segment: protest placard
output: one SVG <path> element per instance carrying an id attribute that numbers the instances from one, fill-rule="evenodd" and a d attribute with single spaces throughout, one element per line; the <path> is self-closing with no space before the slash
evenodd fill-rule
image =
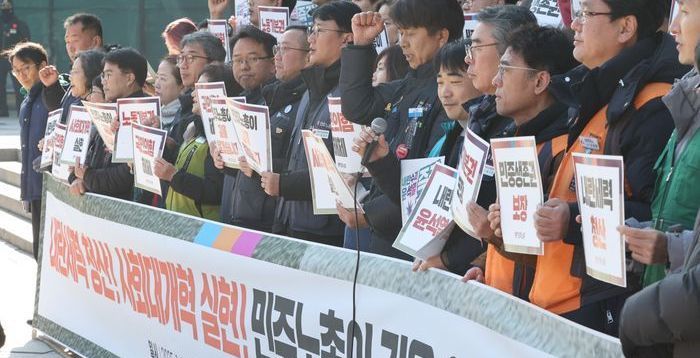
<path id="1" fill-rule="evenodd" d="M 428 158 L 405 159 L 400 162 L 401 168 L 401 191 L 402 223 L 404 226 L 416 207 L 422 192 L 431 175 L 436 163 L 444 164 L 444 157 Z"/>
<path id="2" fill-rule="evenodd" d="M 473 32 L 476 27 L 477 23 L 476 17 L 477 13 L 463 13 L 464 17 L 463 36 L 464 39 L 470 39 Z"/>
<path id="3" fill-rule="evenodd" d="M 167 131 L 138 124 L 134 122 L 132 125 L 132 141 L 134 145 L 133 151 L 134 155 L 134 160 L 132 168 L 134 175 L 134 186 L 162 196 L 160 180 L 154 173 L 155 159 L 162 157 Z"/>
<path id="4" fill-rule="evenodd" d="M 120 125 L 116 135 L 114 151 L 112 157 L 112 162 L 117 163 L 127 163 L 133 161 L 133 146 L 131 128 L 131 123 L 138 123 L 143 125 L 150 126 L 156 121 L 160 122 L 160 97 L 143 97 L 141 98 L 123 98 L 117 99 L 117 105 L 119 116 Z"/>
<path id="5" fill-rule="evenodd" d="M 42 154 L 40 164 L 40 168 L 44 169 L 53 164 L 54 153 L 53 136 L 56 124 L 60 122 L 60 119 L 62 115 L 62 109 L 59 109 L 49 112 L 44 137 L 44 141 L 42 150 Z"/>
<path id="6" fill-rule="evenodd" d="M 210 144 L 214 143 L 216 147 L 220 150 L 220 154 L 225 166 L 231 168 L 240 168 L 239 157 L 242 155 L 240 149 L 235 127 L 229 112 L 226 98 L 212 98 L 210 102 L 211 112 L 212 110 L 211 122 L 204 124 L 212 127 L 204 131 L 212 131 L 212 137 L 207 136 L 207 140 Z"/>
<path id="7" fill-rule="evenodd" d="M 92 123 L 109 151 L 113 153 L 114 149 L 115 133 L 112 132 L 112 123 L 116 120 L 118 120 L 118 112 L 116 103 L 94 103 L 83 101 L 83 105 L 87 110 L 90 116 Z"/>
<path id="8" fill-rule="evenodd" d="M 377 53 L 378 54 L 390 46 L 387 30 L 385 26 L 384 28 L 375 39 L 374 41 L 375 49 Z"/>
<path id="9" fill-rule="evenodd" d="M 516 137 L 514 138 L 505 138 L 491 139 L 491 144 L 496 174 L 496 184 L 501 212 L 501 228 L 505 250 L 509 252 L 542 255 L 544 251 L 543 243 L 537 237 L 534 222 L 534 215 L 537 207 L 543 203 L 543 192 L 535 139 L 534 137 Z"/>
<path id="10" fill-rule="evenodd" d="M 65 140 L 60 158 L 61 164 L 75 165 L 77 159 L 81 165 L 85 163 L 86 156 L 90 140 L 91 124 L 90 116 L 84 106 L 71 105 L 68 116 Z"/>
<path id="11" fill-rule="evenodd" d="M 471 236 L 480 239 L 475 233 L 474 229 L 469 220 L 469 216 L 467 208 L 469 203 L 477 200 L 484 170 L 489 152 L 489 143 L 485 141 L 470 130 L 466 128 L 464 141 L 460 156 L 458 168 L 458 176 L 456 188 L 456 195 L 453 195 L 452 212 L 455 222 L 460 228 Z"/>
<path id="12" fill-rule="evenodd" d="M 289 8 L 285 7 L 258 6 L 259 12 L 260 25 L 259 27 L 262 31 L 270 34 L 276 38 L 279 43 L 281 41 L 281 37 L 289 23 Z"/>
<path id="13" fill-rule="evenodd" d="M 227 20 L 223 19 L 207 19 L 207 27 L 208 31 L 220 39 L 225 50 L 226 54 L 225 61 L 228 62 L 231 60 L 231 50 L 229 44 L 228 25 Z"/>
<path id="14" fill-rule="evenodd" d="M 561 26 L 562 22 L 560 11 L 559 7 L 556 0 L 533 0 L 530 6 L 530 11 L 534 14 L 537 19 L 538 24 L 541 26 L 548 26 L 557 27 Z M 572 1 L 576 3 L 576 0 Z"/>
<path id="15" fill-rule="evenodd" d="M 353 210 L 355 206 L 351 189 L 349 188 L 342 175 L 338 170 L 334 161 L 323 140 L 310 130 L 302 130 L 302 135 L 311 181 L 314 215 L 338 214 L 337 210 L 336 203 L 347 209 Z M 361 207 L 358 202 L 356 206 L 361 212 Z"/>
<path id="16" fill-rule="evenodd" d="M 393 247 L 421 260 L 425 260 L 440 253 L 445 244 L 454 225 L 450 208 L 458 171 L 437 162 L 434 168 L 415 209 L 393 243 Z"/>
<path id="17" fill-rule="evenodd" d="M 602 281 L 626 288 L 626 276 L 625 247 L 622 235 L 617 231 L 617 227 L 624 225 L 624 168 L 622 156 L 594 155 L 574 153 L 573 158 L 575 169 L 577 199 L 582 221 L 582 230 L 587 274 Z"/>
<path id="18" fill-rule="evenodd" d="M 357 173 L 362 171 L 363 167 L 361 163 L 362 159 L 360 155 L 352 150 L 353 140 L 361 134 L 363 126 L 358 124 L 353 123 L 347 120 L 344 116 L 341 109 L 341 101 L 340 97 L 328 97 L 328 103 L 331 119 L 331 128 L 334 154 L 335 160 L 338 170 L 344 173 Z"/>
<path id="19" fill-rule="evenodd" d="M 234 123 L 236 135 L 238 139 L 239 149 L 245 157 L 248 164 L 255 171 L 259 174 L 266 171 L 273 171 L 273 164 L 271 146 L 269 111 L 267 106 L 256 105 L 243 103 L 236 101 L 231 98 L 226 98 L 229 114 Z"/>
<path id="20" fill-rule="evenodd" d="M 209 143 L 217 143 L 218 139 L 215 132 L 216 128 L 216 124 L 214 122 L 214 114 L 211 102 L 213 98 L 226 98 L 225 82 L 210 82 L 208 83 L 195 83 L 196 95 L 200 110 L 200 115 L 203 125 L 204 133 Z"/>
<path id="21" fill-rule="evenodd" d="M 62 164 L 60 161 L 61 156 L 64 146 L 65 142 L 66 132 L 67 126 L 58 122 L 57 122 L 55 126 L 53 138 L 53 151 L 54 155 L 53 158 L 53 162 L 51 170 L 52 175 L 56 178 L 64 182 L 67 182 L 70 174 L 70 166 L 66 164 Z"/>
<path id="22" fill-rule="evenodd" d="M 290 22 L 302 25 L 307 27 L 313 25 L 313 19 L 311 15 L 312 11 L 317 7 L 311 0 L 298 0 L 294 9 L 290 15 Z"/>

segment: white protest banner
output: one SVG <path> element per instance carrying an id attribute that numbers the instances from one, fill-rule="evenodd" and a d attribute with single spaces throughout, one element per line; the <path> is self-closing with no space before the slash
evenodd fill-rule
<path id="1" fill-rule="evenodd" d="M 348 186 L 339 172 L 335 163 L 323 140 L 310 130 L 302 130 L 302 135 L 310 176 L 312 191 L 312 198 L 314 213 L 316 215 L 338 214 L 336 203 L 340 203 L 343 208 L 354 210 L 355 204 L 353 199 L 352 190 Z M 362 212 L 360 204 L 356 204 L 359 211 Z"/>
<path id="2" fill-rule="evenodd" d="M 543 204 L 543 191 L 535 139 L 534 137 L 516 137 L 514 138 L 505 138 L 491 139 L 491 145 L 496 175 L 496 184 L 501 212 L 501 227 L 505 250 L 509 252 L 542 255 L 544 251 L 543 243 L 537 238 L 534 222 L 534 215 L 538 205 Z"/>
<path id="3" fill-rule="evenodd" d="M 255 105 L 243 103 L 236 101 L 231 98 L 226 98 L 230 118 L 234 123 L 235 129 L 239 144 L 239 147 L 251 168 L 259 174 L 266 171 L 273 171 L 273 164 L 271 148 L 271 139 L 270 130 L 269 111 L 267 106 Z"/>
<path id="4" fill-rule="evenodd" d="M 64 182 L 67 182 L 70 175 L 70 166 L 65 164 L 61 164 L 60 159 L 64 146 L 65 142 L 66 132 L 67 126 L 58 122 L 55 126 L 53 138 L 53 154 L 54 152 L 53 160 L 53 164 L 51 170 L 52 175 L 56 178 Z"/>
<path id="5" fill-rule="evenodd" d="M 474 238 L 481 239 L 475 234 L 474 229 L 469 220 L 469 216 L 467 208 L 469 202 L 476 202 L 479 192 L 481 182 L 489 151 L 489 143 L 484 140 L 467 128 L 465 132 L 465 136 L 460 158 L 458 169 L 458 176 L 456 190 L 456 195 L 453 196 L 452 209 L 452 213 L 456 224 L 464 231 Z"/>
<path id="6" fill-rule="evenodd" d="M 393 243 L 393 247 L 421 260 L 426 260 L 431 257 L 440 254 L 454 226 L 450 208 L 458 171 L 437 162 L 434 168 L 415 209 Z"/>
<path id="7" fill-rule="evenodd" d="M 75 105 L 71 105 L 68 117 L 65 141 L 60 158 L 61 163 L 75 166 L 77 158 L 81 165 L 85 163 L 86 156 L 90 140 L 91 124 L 90 116 L 84 107 Z"/>
<path id="8" fill-rule="evenodd" d="M 57 123 L 59 123 L 62 115 L 62 109 L 59 109 L 49 112 L 44 136 L 44 140 L 42 154 L 40 164 L 40 168 L 46 168 L 52 164 L 54 160 L 54 151 L 53 136 L 55 128 Z"/>
<path id="9" fill-rule="evenodd" d="M 406 159 L 400 161 L 401 169 L 401 204 L 402 224 L 405 225 L 408 219 L 413 212 L 417 205 L 422 192 L 431 175 L 436 163 L 444 164 L 444 157 L 430 158 Z"/>
<path id="10" fill-rule="evenodd" d="M 245 96 L 236 96 L 232 97 L 228 97 L 235 101 L 243 103 L 247 103 L 247 100 Z"/>
<path id="11" fill-rule="evenodd" d="M 328 103 L 331 119 L 331 128 L 335 161 L 339 172 L 354 174 L 362 171 L 363 167 L 361 163 L 362 159 L 360 155 L 352 150 L 353 140 L 361 134 L 363 126 L 358 124 L 353 123 L 347 120 L 344 116 L 341 109 L 341 101 L 340 97 L 328 97 Z"/>
<path id="12" fill-rule="evenodd" d="M 281 37 L 289 23 L 289 8 L 284 7 L 258 6 L 259 11 L 260 29 L 264 32 L 268 33 L 274 36 L 279 43 L 281 41 Z"/>
<path id="13" fill-rule="evenodd" d="M 575 169 L 577 199 L 582 221 L 582 230 L 587 274 L 602 281 L 626 288 L 626 276 L 625 245 L 622 235 L 617 231 L 617 227 L 624 225 L 624 168 L 622 156 L 592 155 L 574 153 L 573 158 Z"/>
<path id="14" fill-rule="evenodd" d="M 558 27 L 562 25 L 562 20 L 559 7 L 556 0 L 533 0 L 530 6 L 530 11 L 534 14 L 537 19 L 538 24 L 541 26 L 547 26 Z"/>
<path id="15" fill-rule="evenodd" d="M 387 30 L 385 26 L 383 31 L 375 38 L 374 43 L 377 54 L 379 54 L 384 50 L 390 46 Z"/>
<path id="16" fill-rule="evenodd" d="M 470 39 L 472 33 L 476 27 L 477 23 L 478 23 L 476 19 L 477 15 L 477 13 L 465 13 L 463 14 L 464 18 L 463 37 L 465 39 Z"/>
<path id="17" fill-rule="evenodd" d="M 226 54 L 225 61 L 228 62 L 231 60 L 231 55 L 230 51 L 229 40 L 228 25 L 227 20 L 221 19 L 207 19 L 207 27 L 208 31 L 220 39 L 224 48 L 225 48 Z"/>
<path id="18" fill-rule="evenodd" d="M 294 9 L 290 15 L 290 21 L 307 27 L 313 25 L 313 19 L 311 15 L 311 11 L 317 7 L 311 0 L 298 0 Z"/>
<path id="19" fill-rule="evenodd" d="M 83 101 L 83 106 L 87 109 L 93 124 L 104 143 L 110 152 L 114 152 L 115 133 L 112 132 L 112 122 L 118 119 L 118 112 L 116 103 L 94 103 Z"/>
<path id="20" fill-rule="evenodd" d="M 203 125 L 205 136 L 209 143 L 216 143 L 217 139 L 215 131 L 216 127 L 214 120 L 214 115 L 211 103 L 212 98 L 226 98 L 225 82 L 210 82 L 208 83 L 195 83 L 196 95 L 200 110 L 200 115 Z"/>
<path id="21" fill-rule="evenodd" d="M 246 25 L 250 25 L 250 13 L 248 0 L 235 0 L 235 6 L 236 26 L 239 28 Z"/>
<path id="22" fill-rule="evenodd" d="M 207 135 L 207 140 L 210 144 L 215 143 L 216 147 L 220 150 L 220 154 L 225 166 L 234 169 L 240 168 L 239 158 L 241 154 L 239 143 L 232 117 L 230 116 L 226 98 L 213 98 L 209 101 L 212 113 L 210 123 L 205 122 L 205 128 L 208 124 L 211 128 L 205 129 L 205 133 L 212 130 L 213 137 L 210 139 Z"/>
<path id="23" fill-rule="evenodd" d="M 144 126 L 137 123 L 132 123 L 132 134 L 134 146 L 133 152 L 134 154 L 133 170 L 134 174 L 134 186 L 162 196 L 160 183 L 160 179 L 154 175 L 154 163 L 156 158 L 161 158 L 164 148 L 167 131 L 155 128 Z"/>
<path id="24" fill-rule="evenodd" d="M 119 115 L 120 125 L 115 140 L 115 146 L 112 158 L 112 163 L 127 163 L 133 161 L 133 146 L 131 128 L 131 123 L 137 123 L 149 126 L 155 121 L 160 119 L 160 97 L 143 97 L 141 98 L 123 98 L 117 99 L 117 106 Z"/>

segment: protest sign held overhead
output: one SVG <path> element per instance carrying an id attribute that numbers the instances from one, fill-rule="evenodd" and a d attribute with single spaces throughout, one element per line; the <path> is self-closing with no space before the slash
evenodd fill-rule
<path id="1" fill-rule="evenodd" d="M 624 168 L 622 156 L 594 155 L 574 153 L 573 158 L 575 168 L 577 201 L 581 213 L 583 241 L 587 274 L 599 280 L 626 288 L 626 276 L 625 245 L 622 235 L 617 231 L 617 227 L 624 225 Z"/>
<path id="2" fill-rule="evenodd" d="M 53 143 L 54 141 L 53 137 L 56 124 L 60 122 L 60 119 L 62 115 L 62 109 L 59 109 L 52 111 L 48 114 L 47 123 L 44 136 L 44 141 L 41 159 L 40 164 L 40 168 L 46 168 L 52 165 L 54 158 L 54 147 Z"/>
<path id="3" fill-rule="evenodd" d="M 142 98 L 125 98 L 117 99 L 117 104 L 120 124 L 119 129 L 116 135 L 114 152 L 112 158 L 112 162 L 117 163 L 133 162 L 133 146 L 131 130 L 131 124 L 136 123 L 151 127 L 160 127 L 160 97 L 144 97 Z"/>
<path id="4" fill-rule="evenodd" d="M 133 150 L 134 158 L 132 169 L 134 174 L 134 186 L 162 196 L 160 183 L 160 179 L 154 175 L 154 164 L 156 157 L 161 159 L 168 131 L 141 125 L 137 123 L 132 123 L 132 134 L 134 146 Z"/>
<path id="5" fill-rule="evenodd" d="M 328 97 L 328 102 L 331 119 L 331 128 L 335 161 L 338 170 L 344 173 L 349 173 L 353 174 L 361 172 L 363 168 L 360 155 L 352 150 L 353 140 L 361 134 L 363 125 L 353 123 L 347 120 L 342 113 L 341 106 L 341 101 L 340 97 Z"/>
<path id="6" fill-rule="evenodd" d="M 457 171 L 447 166 L 437 163 L 434 168 L 415 209 L 393 243 L 393 247 L 421 260 L 425 260 L 440 253 L 445 244 L 454 225 L 450 208 L 457 176 Z"/>
<path id="7" fill-rule="evenodd" d="M 225 62 L 229 62 L 231 60 L 231 56 L 229 42 L 229 38 L 228 25 L 227 20 L 221 19 L 207 19 L 207 30 L 221 40 L 223 46 L 226 52 Z"/>
<path id="8" fill-rule="evenodd" d="M 400 162 L 401 168 L 401 192 L 402 224 L 405 225 L 408 219 L 413 212 L 417 205 L 422 192 L 430 177 L 434 168 L 436 163 L 444 164 L 444 156 L 437 158 L 427 158 L 405 159 Z"/>
<path id="9" fill-rule="evenodd" d="M 262 31 L 270 34 L 276 38 L 278 42 L 281 41 L 281 37 L 289 23 L 289 8 L 285 7 L 258 6 L 259 12 L 260 25 L 259 27 Z"/>
<path id="10" fill-rule="evenodd" d="M 255 105 L 243 103 L 236 101 L 231 98 L 226 99 L 230 118 L 234 123 L 240 150 L 251 168 L 259 174 L 263 172 L 273 170 L 273 164 L 271 146 L 269 111 L 267 106 Z"/>
<path id="11" fill-rule="evenodd" d="M 104 143 L 110 152 L 114 152 L 115 133 L 112 132 L 112 122 L 118 119 L 118 112 L 116 103 L 94 103 L 83 101 L 83 103 L 89 114 L 93 124 Z"/>
<path id="12" fill-rule="evenodd" d="M 65 140 L 60 158 L 61 163 L 71 165 L 75 165 L 77 159 L 80 164 L 84 164 L 89 144 L 91 127 L 92 126 L 90 117 L 85 107 L 75 105 L 71 105 L 68 117 Z"/>
<path id="13" fill-rule="evenodd" d="M 323 140 L 310 130 L 302 130 L 302 135 L 310 176 L 312 191 L 313 210 L 315 215 L 338 214 L 336 203 L 347 209 L 354 210 L 355 205 L 361 212 L 361 205 L 355 203 L 353 197 L 352 190 L 343 179 L 342 175 L 338 170 L 336 165 Z"/>
<path id="14" fill-rule="evenodd" d="M 386 27 L 384 27 L 384 28 L 375 39 L 374 43 L 376 52 L 379 54 L 380 53 L 391 45 L 389 43 L 388 33 Z"/>
<path id="15" fill-rule="evenodd" d="M 466 39 L 470 39 L 473 32 L 476 27 L 477 23 L 478 23 L 476 19 L 477 15 L 477 13 L 463 13 L 464 17 L 463 38 Z"/>
<path id="16" fill-rule="evenodd" d="M 458 167 L 458 175 L 455 195 L 453 197 L 452 212 L 455 222 L 460 228 L 473 237 L 478 238 L 469 220 L 469 216 L 467 208 L 470 202 L 476 202 L 478 195 L 484 170 L 489 152 L 489 143 L 485 141 L 470 130 L 466 129 L 465 136 Z"/>
<path id="17" fill-rule="evenodd" d="M 541 26 L 547 26 L 558 27 L 562 24 L 562 20 L 559 7 L 556 0 L 533 0 L 530 6 L 530 11 L 534 14 L 537 19 L 538 24 Z M 578 0 L 575 0 L 571 2 L 578 2 Z"/>
<path id="18" fill-rule="evenodd" d="M 536 146 L 535 137 L 517 137 L 515 138 L 507 138 L 491 139 L 491 144 L 496 174 L 496 184 L 501 212 L 501 228 L 505 250 L 509 252 L 542 255 L 544 251 L 543 243 L 538 239 L 534 223 L 534 215 L 538 206 L 543 203 L 543 191 Z"/>

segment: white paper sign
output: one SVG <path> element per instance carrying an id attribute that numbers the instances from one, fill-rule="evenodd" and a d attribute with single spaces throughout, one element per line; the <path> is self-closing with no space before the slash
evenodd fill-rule
<path id="1" fill-rule="evenodd" d="M 264 32 L 271 34 L 276 38 L 278 42 L 281 41 L 281 37 L 288 25 L 289 21 L 289 8 L 285 7 L 258 6 L 259 12 L 260 25 L 259 28 Z"/>
<path id="2" fill-rule="evenodd" d="M 455 195 L 453 196 L 452 211 L 455 222 L 460 228 L 471 236 L 479 239 L 475 233 L 473 227 L 470 222 L 467 207 L 470 201 L 476 202 L 479 192 L 482 177 L 484 173 L 485 166 L 489 151 L 489 143 L 485 141 L 470 130 L 466 129 L 465 136 L 460 158 L 458 169 L 458 176 Z"/>
<path id="3" fill-rule="evenodd" d="M 59 109 L 52 111 L 48 114 L 46 129 L 45 130 L 44 141 L 40 165 L 42 169 L 52 165 L 54 158 L 54 143 L 53 136 L 56 124 L 60 122 L 60 119 L 62 115 L 62 109 Z"/>
<path id="4" fill-rule="evenodd" d="M 308 0 L 298 0 L 294 9 L 290 15 L 290 20 L 292 23 L 296 23 L 300 24 L 304 26 L 311 26 L 313 23 L 313 19 L 310 14 L 312 10 L 316 8 L 316 6 L 312 1 Z"/>
<path id="5" fill-rule="evenodd" d="M 561 26 L 562 22 L 560 11 L 559 7 L 556 0 L 533 0 L 530 7 L 530 11 L 534 14 L 537 19 L 538 24 L 541 26 L 548 26 L 557 27 Z"/>
<path id="6" fill-rule="evenodd" d="M 464 17 L 463 38 L 466 39 L 470 39 L 472 34 L 478 23 L 476 19 L 477 15 L 477 13 L 463 13 Z"/>
<path id="7" fill-rule="evenodd" d="M 205 126 L 212 126 L 209 128 L 205 129 L 205 133 L 212 130 L 212 138 L 207 137 L 208 143 L 215 143 L 216 147 L 220 150 L 220 154 L 225 166 L 234 169 L 240 168 L 239 158 L 242 154 L 236 132 L 234 123 L 231 116 L 230 117 L 226 98 L 212 98 L 210 103 L 212 114 L 210 122 L 204 122 Z"/>
<path id="8" fill-rule="evenodd" d="M 217 143 L 218 138 L 216 136 L 216 126 L 214 122 L 214 114 L 211 102 L 213 98 L 226 98 L 225 82 L 211 82 L 209 83 L 195 83 L 196 95 L 200 110 L 200 115 L 203 125 L 204 133 L 209 143 Z"/>
<path id="9" fill-rule="evenodd" d="M 230 117 L 233 121 L 241 150 L 251 168 L 259 174 L 266 171 L 273 172 L 273 166 L 270 131 L 269 110 L 267 106 L 254 105 L 238 102 L 230 98 L 226 98 Z"/>
<path id="10" fill-rule="evenodd" d="M 227 20 L 220 19 L 222 20 L 207 19 L 208 24 L 207 27 L 208 31 L 214 35 L 221 40 L 223 46 L 226 52 L 225 62 L 231 61 L 231 56 L 229 42 L 228 27 Z"/>
<path id="11" fill-rule="evenodd" d="M 434 168 L 423 192 L 416 208 L 394 242 L 393 247 L 419 259 L 426 260 L 431 257 L 440 254 L 454 226 L 450 209 L 458 172 L 452 168 L 438 163 Z"/>
<path id="12" fill-rule="evenodd" d="M 534 215 L 538 206 L 543 203 L 543 194 L 535 137 L 517 137 L 515 138 L 505 138 L 491 139 L 499 203 L 501 208 L 501 227 L 505 250 L 509 252 L 542 255 L 544 251 L 543 243 L 537 237 L 534 222 Z"/>
<path id="13" fill-rule="evenodd" d="M 386 26 L 383 31 L 378 35 L 374 42 L 376 51 L 379 54 L 384 50 L 390 46 L 387 29 L 386 30 Z"/>
<path id="14" fill-rule="evenodd" d="M 401 160 L 401 190 L 402 224 L 405 225 L 410 216 L 413 212 L 417 205 L 422 192 L 430 177 L 434 168 L 437 163 L 444 164 L 444 157 L 430 158 L 407 159 Z"/>
<path id="15" fill-rule="evenodd" d="M 76 165 L 76 158 L 82 166 L 85 162 L 90 139 L 91 125 L 91 120 L 87 111 L 83 106 L 71 105 L 68 117 L 65 141 L 60 158 L 61 163 L 71 165 Z"/>
<path id="16" fill-rule="evenodd" d="M 167 131 L 155 128 L 144 126 L 137 123 L 132 123 L 132 137 L 134 145 L 133 151 L 134 155 L 133 169 L 134 175 L 134 185 L 139 188 L 143 189 L 158 195 L 162 196 L 160 183 L 160 179 L 154 175 L 154 164 L 155 158 L 161 158 L 164 148 Z"/>
<path id="17" fill-rule="evenodd" d="M 116 103 L 93 103 L 82 101 L 89 114 L 92 122 L 107 148 L 110 152 L 114 151 L 115 134 L 111 130 L 112 122 L 118 119 L 118 112 Z"/>
<path id="18" fill-rule="evenodd" d="M 54 130 L 53 141 L 54 150 L 53 148 L 54 158 L 51 172 L 54 177 L 62 181 L 67 182 L 70 174 L 70 166 L 65 164 L 61 164 L 60 159 L 63 149 L 65 143 L 66 131 L 67 126 L 58 122 Z"/>
<path id="19" fill-rule="evenodd" d="M 251 24 L 250 23 L 250 17 L 248 0 L 235 0 L 235 7 L 236 25 L 239 27 Z"/>
<path id="20" fill-rule="evenodd" d="M 626 288 L 625 247 L 623 238 L 616 228 L 624 224 L 624 181 L 623 177 L 624 169 L 622 156 L 592 155 L 573 153 L 573 159 L 575 168 L 576 180 L 577 199 L 582 219 L 582 230 L 587 273 L 598 280 Z"/>
<path id="21" fill-rule="evenodd" d="M 346 209 L 354 210 L 354 202 L 351 190 L 347 185 L 337 168 L 330 153 L 324 143 L 323 139 L 314 134 L 311 130 L 302 130 L 302 136 L 311 180 L 314 215 L 338 214 L 336 204 L 338 202 Z M 356 207 L 362 212 L 359 202 Z"/>
<path id="22" fill-rule="evenodd" d="M 133 161 L 133 146 L 131 130 L 131 123 L 137 123 L 147 125 L 156 119 L 160 118 L 160 97 L 144 97 L 142 98 L 127 98 L 117 99 L 117 103 L 119 115 L 120 126 L 115 139 L 115 147 L 112 159 L 112 163 L 127 163 Z"/>
<path id="23" fill-rule="evenodd" d="M 331 128 L 335 161 L 339 171 L 346 173 L 357 173 L 362 171 L 363 167 L 361 163 L 362 159 L 360 155 L 352 150 L 353 140 L 361 134 L 363 126 L 358 124 L 353 123 L 347 120 L 342 113 L 341 108 L 341 101 L 340 97 L 328 97 L 328 103 L 331 119 Z"/>

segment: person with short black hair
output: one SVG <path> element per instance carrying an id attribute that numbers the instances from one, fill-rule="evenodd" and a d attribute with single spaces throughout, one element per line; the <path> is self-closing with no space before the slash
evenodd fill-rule
<path id="1" fill-rule="evenodd" d="M 231 40 L 232 58 L 232 65 L 234 77 L 244 90 L 240 95 L 247 97 L 248 103 L 259 104 L 264 100 L 262 96 L 262 88 L 275 78 L 275 74 L 273 48 L 277 43 L 275 37 L 253 26 L 249 25 L 241 28 Z"/>
<path id="2" fill-rule="evenodd" d="M 33 253 L 36 260 L 38 256 L 39 236 L 41 220 L 42 174 L 35 171 L 32 164 L 37 157 L 41 157 L 41 152 L 38 147 L 39 141 L 43 138 L 47 121 L 48 111 L 40 98 L 43 87 L 39 79 L 39 69 L 47 65 L 47 53 L 39 43 L 23 42 L 10 49 L 3 52 L 3 56 L 7 57 L 11 65 L 12 73 L 17 79 L 27 94 L 20 107 L 19 115 L 22 169 L 20 177 L 20 198 L 26 211 L 31 213 L 32 221 L 33 245 Z"/>

